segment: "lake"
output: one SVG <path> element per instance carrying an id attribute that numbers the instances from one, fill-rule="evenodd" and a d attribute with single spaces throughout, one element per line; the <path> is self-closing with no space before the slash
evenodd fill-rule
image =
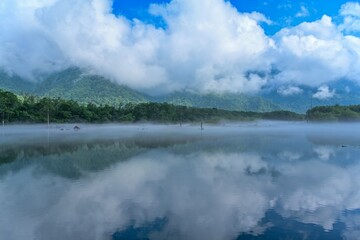
<path id="1" fill-rule="evenodd" d="M 359 239 L 360 233 L 360 124 L 317 124 L 278 122 L 253 122 L 249 123 L 225 123 L 218 125 L 205 125 L 202 131 L 198 125 L 80 125 L 81 129 L 75 132 L 74 125 L 60 125 L 4 126 L 0 130 L 0 239 L 54 239 L 98 240 L 144 239 Z"/>

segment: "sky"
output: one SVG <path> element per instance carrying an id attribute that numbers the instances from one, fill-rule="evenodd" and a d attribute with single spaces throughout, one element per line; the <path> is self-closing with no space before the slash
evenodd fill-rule
<path id="1" fill-rule="evenodd" d="M 266 88 L 278 89 L 278 93 L 285 96 L 300 94 L 304 87 L 317 88 L 314 98 L 323 99 L 333 98 L 337 90 L 329 87 L 331 83 L 345 80 L 360 84 L 360 3 L 356 1 L 334 1 L 242 0 L 225 1 L 221 0 L 185 0 L 149 1 L 131 0 L 1 0 L 0 5 L 0 67 L 11 74 L 16 74 L 32 81 L 38 81 L 41 74 L 57 71 L 73 66 L 107 77 L 113 81 L 153 95 L 164 94 L 176 91 L 189 91 L 201 93 L 257 93 Z"/>
<path id="2" fill-rule="evenodd" d="M 231 0 L 230 3 L 240 12 L 246 12 L 250 13 L 255 11 L 263 14 L 274 23 L 269 25 L 266 24 L 262 25 L 267 34 L 272 35 L 278 31 L 285 27 L 294 26 L 303 22 L 304 21 L 314 21 L 320 19 L 325 14 L 334 18 L 334 22 L 338 20 L 339 8 L 348 1 L 340 0 L 306 0 L 302 1 L 280 0 Z M 114 0 L 112 6 L 114 15 L 123 15 L 130 19 L 136 18 L 162 26 L 161 21 L 158 19 L 152 17 L 147 11 L 150 5 L 154 3 L 161 4 L 165 4 L 170 2 L 170 0 L 134 0 L 130 1 L 120 0 Z"/>

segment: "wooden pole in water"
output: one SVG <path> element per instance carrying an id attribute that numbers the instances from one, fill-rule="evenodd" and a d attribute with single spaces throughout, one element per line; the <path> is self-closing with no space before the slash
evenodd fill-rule
<path id="1" fill-rule="evenodd" d="M 181 112 L 180 119 L 180 127 L 182 127 L 182 121 L 183 119 L 182 114 Z"/>
<path id="2" fill-rule="evenodd" d="M 50 92 L 47 98 L 47 124 L 49 130 L 50 124 Z"/>
<path id="3" fill-rule="evenodd" d="M 201 130 L 203 130 L 203 121 L 201 119 Z"/>

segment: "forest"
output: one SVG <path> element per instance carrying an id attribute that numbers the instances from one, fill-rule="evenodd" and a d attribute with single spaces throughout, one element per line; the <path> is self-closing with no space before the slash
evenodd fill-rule
<path id="1" fill-rule="evenodd" d="M 309 109 L 306 113 L 306 118 L 310 121 L 334 122 L 358 121 L 360 120 L 360 105 L 355 105 L 345 106 L 336 105 L 332 106 L 320 106 Z"/>
<path id="2" fill-rule="evenodd" d="M 279 120 L 304 120 L 304 115 L 288 111 L 276 111 L 263 113 L 239 111 L 231 111 L 214 108 L 200 108 L 181 106 L 165 103 L 156 103 L 152 102 L 140 103 L 131 103 L 119 104 L 119 106 L 101 105 L 97 105 L 92 103 L 84 104 L 71 100 L 67 100 L 56 98 L 37 97 L 30 95 L 19 96 L 7 91 L 0 90 L 0 113 L 2 118 L 5 123 L 44 123 L 48 121 L 55 123 L 98 123 L 121 122 L 136 122 L 147 121 L 163 123 L 174 123 L 203 121 L 213 123 L 223 120 L 236 121 L 246 121 L 258 119 Z"/>

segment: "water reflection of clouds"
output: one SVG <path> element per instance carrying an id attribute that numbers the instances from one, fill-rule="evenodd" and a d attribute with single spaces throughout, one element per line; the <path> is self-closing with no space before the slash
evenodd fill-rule
<path id="1" fill-rule="evenodd" d="M 75 181 L 40 173 L 32 167 L 2 178 L 0 188 L 0 200 L 3 209 L 0 216 L 0 238 L 17 239 L 33 236 L 29 239 L 105 239 L 113 232 L 126 228 L 131 221 L 137 226 L 161 218 L 167 218 L 168 222 L 162 232 L 156 234 L 156 238 L 166 238 L 174 234 L 183 239 L 231 239 L 241 232 L 248 232 L 259 228 L 258 224 L 268 209 L 273 208 L 284 217 L 295 217 L 301 222 L 319 224 L 329 231 L 340 216 L 344 209 L 360 209 L 360 180 L 356 173 L 360 171 L 360 165 L 356 164 L 348 168 L 339 167 L 335 165 L 317 161 L 297 162 L 296 165 L 284 163 L 279 166 L 271 166 L 258 155 L 252 154 L 194 154 L 180 157 L 166 152 L 152 151 L 100 173 L 96 173 L 89 177 Z M 281 169 L 281 174 L 275 178 L 272 173 L 274 167 Z"/>
<path id="2" fill-rule="evenodd" d="M 333 147 L 327 146 L 318 146 L 314 148 L 314 152 L 317 154 L 318 154 L 319 159 L 327 161 L 328 160 L 332 157 L 335 157 L 335 151 Z"/>
<path id="3" fill-rule="evenodd" d="M 264 216 L 267 209 L 271 207 L 269 195 L 272 191 L 271 175 L 267 174 L 256 176 L 248 173 L 255 174 L 267 168 L 267 164 L 257 156 L 249 155 L 193 155 L 182 158 L 171 154 L 154 152 L 121 164 L 105 172 L 95 174 L 91 177 L 74 182 L 47 175 L 34 175 L 34 169 L 26 169 L 2 180 L 0 191 L 0 202 L 7 202 L 6 211 L 1 214 L 0 238 L 17 239 L 27 236 L 40 239 L 42 235 L 48 239 L 105 239 L 107 234 L 126 227 L 131 220 L 138 226 L 145 222 L 151 222 L 158 218 L 168 217 L 169 221 L 159 238 L 168 236 L 176 232 L 176 236 L 187 239 L 229 239 L 237 235 L 238 231 L 251 231 Z M 19 229 L 19 223 L 25 227 Z M 20 190 L 22 197 L 18 196 Z"/>
<path id="4" fill-rule="evenodd" d="M 112 162 L 106 170 L 85 174 L 78 180 L 61 177 L 47 170 L 45 165 L 29 165 L 17 171 L 8 171 L 0 177 L 0 239 L 109 239 L 114 232 L 124 230 L 131 224 L 137 227 L 157 219 L 166 219 L 166 223 L 162 230 L 152 233 L 151 237 L 155 239 L 232 239 L 242 232 L 251 232 L 260 234 L 272 224 L 259 224 L 270 208 L 285 218 L 291 218 L 304 223 L 313 223 L 321 226 L 326 230 L 331 230 L 336 222 L 340 220 L 347 225 L 344 235 L 349 239 L 356 239 L 360 224 L 360 218 L 355 213 L 360 207 L 360 163 L 357 157 L 358 150 L 354 148 L 342 148 L 322 142 L 311 144 L 303 138 L 264 137 L 243 135 L 228 142 L 216 141 L 215 144 L 204 141 L 178 144 L 171 147 L 157 148 L 139 152 L 125 162 Z M 81 151 L 67 153 L 72 157 L 81 155 Z M 345 154 L 351 156 L 347 164 L 343 164 Z M 117 152 L 110 151 L 112 160 Z M 110 148 L 115 150 L 120 148 L 116 145 Z M 64 164 L 63 169 L 66 163 L 61 160 L 57 164 Z M 103 153 L 104 160 L 108 157 Z"/>

